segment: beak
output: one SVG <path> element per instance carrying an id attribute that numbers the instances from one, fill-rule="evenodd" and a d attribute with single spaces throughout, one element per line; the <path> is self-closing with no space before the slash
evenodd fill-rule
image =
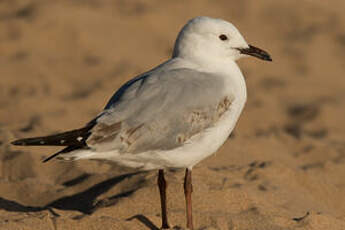
<path id="1" fill-rule="evenodd" d="M 263 60 L 268 61 L 272 61 L 271 57 L 270 56 L 267 52 L 256 47 L 251 45 L 250 44 L 248 48 L 238 48 L 241 54 L 244 54 L 256 57 Z"/>

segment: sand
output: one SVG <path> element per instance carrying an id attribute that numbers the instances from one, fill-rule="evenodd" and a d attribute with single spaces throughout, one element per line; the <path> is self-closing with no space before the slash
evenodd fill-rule
<path id="1" fill-rule="evenodd" d="M 194 220 L 196 229 L 269 230 L 345 230 L 345 90 L 345 32 L 344 1 L 299 0 L 283 1 L 268 0 L 262 1 L 186 1 L 62 0 L 5 0 L 0 3 L 0 229 L 12 230 L 23 229 L 47 230 L 76 229 L 158 229 L 160 225 L 160 207 L 155 171 L 140 173 L 105 162 L 88 161 L 72 162 L 53 161 L 43 164 L 40 160 L 59 149 L 54 147 L 17 147 L 9 144 L 13 139 L 48 134 L 70 129 L 79 128 L 101 111 L 106 102 L 118 87 L 136 74 L 149 69 L 169 58 L 177 32 L 188 19 L 198 15 L 205 15 L 223 18 L 232 22 L 238 27 L 249 43 L 269 51 L 274 61 L 270 63 L 254 59 L 243 59 L 238 62 L 246 77 L 248 89 L 248 101 L 234 133 L 218 152 L 193 168 L 193 196 Z M 170 225 L 182 230 L 185 225 L 184 197 L 182 184 L 184 171 L 168 172 L 168 204 Z"/>

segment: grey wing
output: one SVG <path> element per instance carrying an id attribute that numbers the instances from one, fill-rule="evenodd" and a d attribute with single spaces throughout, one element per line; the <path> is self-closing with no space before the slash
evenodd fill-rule
<path id="1" fill-rule="evenodd" d="M 120 93 L 114 95 L 111 103 L 107 105 L 103 113 L 97 120 L 97 124 L 92 128 L 91 133 L 86 142 L 88 146 L 96 151 L 106 151 L 115 149 L 120 152 L 125 152 L 138 153 L 146 151 L 172 149 L 180 146 L 191 137 L 214 124 L 230 106 L 232 101 L 230 96 L 224 93 L 224 86 L 222 78 L 206 73 L 196 71 L 189 69 L 176 69 L 163 72 L 153 73 L 136 78 L 131 82 L 127 83 Z"/>

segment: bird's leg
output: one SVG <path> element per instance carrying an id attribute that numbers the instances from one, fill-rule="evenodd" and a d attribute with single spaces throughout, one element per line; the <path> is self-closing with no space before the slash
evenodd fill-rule
<path id="1" fill-rule="evenodd" d="M 161 229 L 169 229 L 169 227 L 167 218 L 167 214 L 166 197 L 166 191 L 167 185 L 166 181 L 164 177 L 164 170 L 162 169 L 160 169 L 158 173 L 158 180 L 157 180 L 160 193 L 161 207 L 162 221 L 162 225 Z"/>
<path id="2" fill-rule="evenodd" d="M 193 189 L 192 188 L 192 171 L 188 169 L 186 169 L 184 183 L 184 189 L 186 204 L 186 210 L 187 224 L 187 228 L 191 230 L 193 230 L 192 211 L 192 197 L 191 197 Z"/>

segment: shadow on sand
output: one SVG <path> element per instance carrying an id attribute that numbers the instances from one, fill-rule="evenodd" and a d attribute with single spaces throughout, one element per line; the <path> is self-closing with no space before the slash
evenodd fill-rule
<path id="1" fill-rule="evenodd" d="M 99 208 L 108 206 L 116 204 L 119 199 L 130 196 L 134 192 L 144 183 L 144 180 L 140 180 L 134 188 L 128 191 L 122 192 L 106 199 L 106 201 L 102 200 L 95 203 L 97 197 L 111 189 L 111 188 L 124 180 L 143 173 L 139 172 L 135 173 L 130 173 L 114 177 L 106 180 L 95 185 L 84 191 L 75 194 L 70 196 L 66 196 L 58 199 L 44 206 L 39 207 L 27 206 L 21 204 L 15 201 L 5 199 L 0 197 L 0 209 L 12 212 L 36 212 L 46 210 L 51 210 L 53 208 L 61 210 L 73 210 L 82 212 L 84 214 L 91 214 Z"/>
<path id="2" fill-rule="evenodd" d="M 144 180 L 139 180 L 139 183 L 137 183 L 136 187 L 128 191 L 120 193 L 101 201 L 95 202 L 96 198 L 118 184 L 122 181 L 126 179 L 130 178 L 139 174 L 144 174 L 141 172 L 134 173 L 130 173 L 114 177 L 106 180 L 95 185 L 84 191 L 75 194 L 70 196 L 66 196 L 58 199 L 44 206 L 40 206 L 36 207 L 32 206 L 26 206 L 14 201 L 6 199 L 0 197 L 0 209 L 12 212 L 37 212 L 47 210 L 51 212 L 54 216 L 58 217 L 59 215 L 51 209 L 53 208 L 61 210 L 71 210 L 78 211 L 86 215 L 90 215 L 99 208 L 106 207 L 114 205 L 122 198 L 130 196 L 134 192 L 144 183 Z M 147 227 L 147 229 L 154 230 L 159 230 L 159 228 L 150 220 L 142 214 L 137 214 L 127 219 L 127 221 L 137 220 Z M 80 216 L 81 218 L 84 216 Z"/>

